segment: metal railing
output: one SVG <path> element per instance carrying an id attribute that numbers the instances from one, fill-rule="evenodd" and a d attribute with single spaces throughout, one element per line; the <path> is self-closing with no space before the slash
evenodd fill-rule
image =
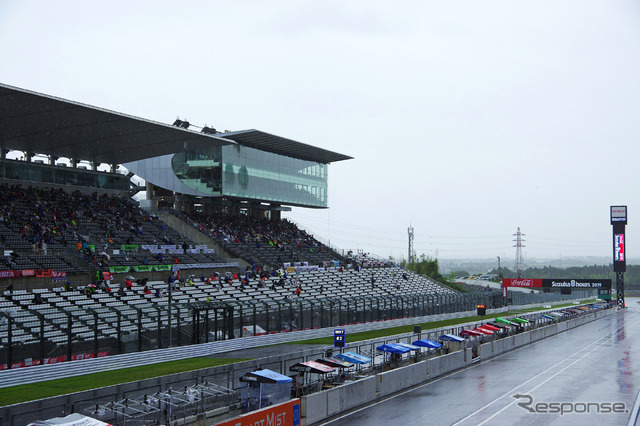
<path id="1" fill-rule="evenodd" d="M 284 333 L 268 334 L 256 336 L 250 336 L 193 345 L 167 348 L 96 358 L 46 365 L 39 365 L 23 368 L 0 371 L 0 388 L 76 376 L 132 367 L 136 367 L 184 359 L 208 356 L 233 351 L 271 345 L 333 336 L 334 327 L 327 327 Z M 339 326 L 349 334 L 353 333 L 441 320 L 475 315 L 475 311 L 458 312 L 398 319 L 381 322 L 372 322 Z M 488 314 L 506 312 L 506 307 L 487 310 Z"/>

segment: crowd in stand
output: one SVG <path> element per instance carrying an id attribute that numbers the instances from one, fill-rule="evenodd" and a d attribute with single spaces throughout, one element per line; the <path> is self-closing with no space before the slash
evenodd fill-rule
<path id="1" fill-rule="evenodd" d="M 79 219 L 84 219 L 99 225 L 102 233 L 99 243 L 131 244 L 137 235 L 142 233 L 142 222 L 156 219 L 151 215 L 147 215 L 132 201 L 120 196 L 104 194 L 100 196 L 96 193 L 89 195 L 77 191 L 69 193 L 62 189 L 29 187 L 25 188 L 19 185 L 0 184 L 0 201 L 3 207 L 0 211 L 0 223 L 18 230 L 22 238 L 40 247 L 57 243 L 67 246 L 86 243 L 79 230 Z M 115 230 L 128 232 L 129 236 L 123 239 L 115 236 Z"/>
<path id="2" fill-rule="evenodd" d="M 250 263 L 254 262 L 253 256 L 258 257 L 257 261 L 275 266 L 288 262 L 298 262 L 305 261 L 311 254 L 315 254 L 311 264 L 320 264 L 318 255 L 322 255 L 322 259 L 327 261 L 339 259 L 339 255 L 317 240 L 314 236 L 299 228 L 293 223 L 285 219 L 278 220 L 259 217 L 222 215 L 210 216 L 199 213 L 182 214 L 183 219 L 209 237 L 218 241 L 235 255 L 242 257 L 242 253 L 233 253 L 234 248 L 240 246 L 244 249 L 244 253 L 249 252 L 251 257 L 247 259 Z M 266 260 L 260 258 L 266 249 L 278 254 Z"/>
<path id="3" fill-rule="evenodd" d="M 212 238 L 229 242 L 255 244 L 258 248 L 264 245 L 279 248 L 292 245 L 310 250 L 323 250 L 324 246 L 311 235 L 300 229 L 290 221 L 284 220 L 272 220 L 265 218 L 250 217 L 245 215 L 237 216 L 222 215 L 212 216 L 196 213 L 192 213 L 185 216 L 194 226 Z"/>

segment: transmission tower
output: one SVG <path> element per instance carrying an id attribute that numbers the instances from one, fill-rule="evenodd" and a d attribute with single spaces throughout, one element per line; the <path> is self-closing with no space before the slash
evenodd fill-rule
<path id="1" fill-rule="evenodd" d="M 516 247 L 515 264 L 515 270 L 517 278 L 522 278 L 522 274 L 524 269 L 524 260 L 522 250 L 525 246 L 522 244 L 525 240 L 522 238 L 525 234 L 521 233 L 519 226 L 517 229 L 517 233 L 512 235 L 516 237 L 514 241 L 516 244 L 513 246 Z"/>
<path id="2" fill-rule="evenodd" d="M 414 238 L 414 230 L 412 226 L 410 225 L 408 229 L 408 258 L 407 263 L 409 263 L 412 261 L 414 252 L 413 244 Z"/>

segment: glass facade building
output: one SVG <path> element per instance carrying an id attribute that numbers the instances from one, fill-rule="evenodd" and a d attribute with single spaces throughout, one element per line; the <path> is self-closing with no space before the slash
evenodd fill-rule
<path id="1" fill-rule="evenodd" d="M 178 193 L 200 197 L 217 197 L 259 201 L 282 205 L 294 205 L 307 207 L 324 208 L 328 206 L 327 194 L 328 182 L 328 164 L 294 158 L 238 144 L 239 145 L 213 146 L 204 150 L 180 152 L 172 155 L 157 157 L 124 164 L 127 168 L 153 185 Z"/>
<path id="2" fill-rule="evenodd" d="M 173 155 L 170 160 L 172 172 L 180 183 L 191 191 L 185 191 L 191 195 L 215 197 L 229 197 L 250 200 L 266 201 L 279 204 L 286 204 L 322 208 L 327 207 L 328 165 L 317 162 L 302 160 L 268 152 L 241 145 L 215 146 L 207 150 L 182 152 Z M 154 184 L 165 187 L 140 173 L 140 168 L 133 167 L 135 173 Z"/>

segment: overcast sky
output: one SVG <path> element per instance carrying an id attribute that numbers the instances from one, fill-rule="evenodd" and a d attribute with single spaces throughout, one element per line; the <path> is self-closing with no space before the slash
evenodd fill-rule
<path id="1" fill-rule="evenodd" d="M 525 235 L 525 257 L 613 256 L 609 206 L 628 204 L 630 257 L 640 257 L 634 250 L 640 237 L 639 166 L 640 138 L 640 3 L 635 0 L 435 1 L 166 1 L 58 1 L 0 0 L 0 82 L 169 124 L 178 116 L 200 126 L 207 124 L 221 130 L 257 129 L 355 157 L 329 166 L 329 206 L 326 210 L 295 209 L 288 217 L 339 248 L 361 250 L 382 256 L 407 257 L 408 226 L 414 227 L 416 253 L 443 258 L 514 258 L 513 235 L 519 226 Z"/>

